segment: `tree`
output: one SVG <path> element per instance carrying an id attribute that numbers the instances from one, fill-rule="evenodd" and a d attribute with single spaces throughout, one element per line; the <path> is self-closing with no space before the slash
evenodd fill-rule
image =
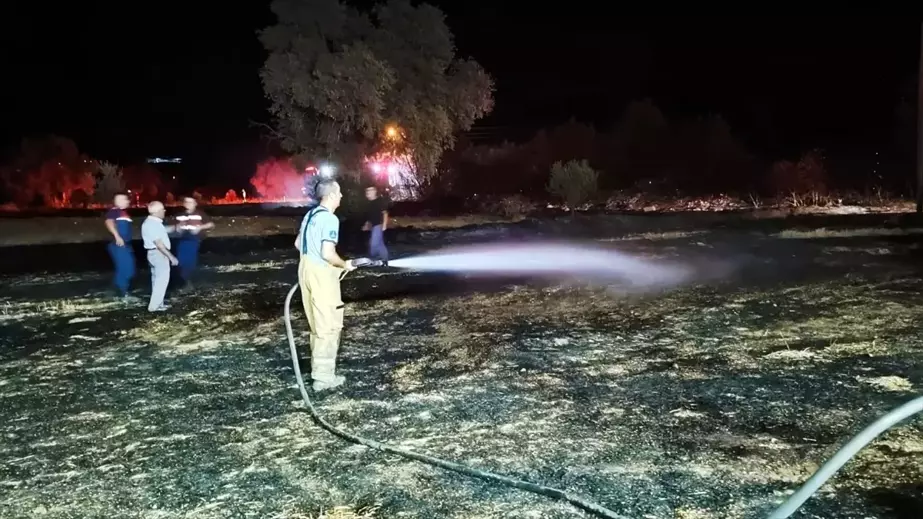
<path id="1" fill-rule="evenodd" d="M 99 163 L 98 171 L 95 178 L 96 178 L 94 194 L 96 202 L 101 203 L 107 203 L 111 202 L 116 194 L 125 191 L 125 184 L 121 168 L 115 164 L 103 161 Z"/>
<path id="2" fill-rule="evenodd" d="M 822 150 L 814 149 L 802 155 L 798 162 L 782 161 L 776 162 L 772 167 L 769 173 L 768 181 L 770 192 L 777 196 L 788 196 L 796 200 L 812 196 L 816 198 L 827 192 L 828 174 L 824 161 L 824 154 Z"/>
<path id="3" fill-rule="evenodd" d="M 92 194 L 95 181 L 93 174 L 96 168 L 95 161 L 80 153 L 75 143 L 71 139 L 55 136 L 50 136 L 42 138 L 23 140 L 18 154 L 12 162 L 0 172 L 0 178 L 18 205 L 27 205 L 37 203 L 50 207 L 69 206 L 73 192 L 81 191 L 86 195 Z"/>
<path id="4" fill-rule="evenodd" d="M 598 172 L 591 167 L 587 160 L 572 160 L 565 163 L 559 161 L 553 164 L 547 188 L 549 194 L 561 198 L 570 209 L 573 217 L 578 206 L 590 200 L 598 191 Z"/>
<path id="5" fill-rule="evenodd" d="M 273 0 L 271 7 L 279 22 L 260 32 L 260 38 L 269 55 L 261 72 L 264 91 L 271 104 L 275 135 L 286 150 L 315 160 L 334 158 L 348 167 L 358 167 L 361 158 L 376 151 L 383 143 L 382 135 L 391 124 L 400 128 L 400 151 L 411 154 L 418 175 L 424 179 L 435 174 L 442 153 L 453 146 L 456 133 L 470 129 L 475 121 L 489 113 L 493 106 L 493 84 L 489 75 L 473 60 L 456 58 L 453 37 L 440 10 L 428 4 L 412 5 L 409 0 L 390 0 L 377 6 L 370 12 L 361 12 L 338 0 Z"/>
<path id="6" fill-rule="evenodd" d="M 690 121 L 681 122 L 673 125 L 672 140 L 668 155 L 670 170 L 678 184 L 685 192 L 698 194 L 719 192 L 723 190 L 740 191 L 748 191 L 757 186 L 749 185 L 753 177 L 755 161 L 744 145 L 733 133 L 729 124 L 720 116 L 712 115 Z"/>
<path id="7" fill-rule="evenodd" d="M 611 142 L 605 144 L 610 160 L 606 161 L 606 166 L 613 171 L 618 171 L 621 180 L 660 179 L 668 174 L 668 166 L 667 162 L 669 155 L 667 148 L 671 126 L 659 108 L 649 99 L 630 103 L 612 133 Z"/>
<path id="8" fill-rule="evenodd" d="M 597 152 L 595 148 L 596 134 L 594 127 L 576 121 L 572 119 L 566 123 L 553 127 L 548 136 L 550 150 L 554 160 L 572 160 L 580 158 L 586 158 L 592 162 Z M 544 166 L 546 172 L 548 164 Z"/>
<path id="9" fill-rule="evenodd" d="M 139 201 L 144 202 L 159 200 L 161 193 L 164 193 L 163 184 L 163 180 L 161 172 L 151 165 L 147 163 L 143 163 L 130 166 L 124 170 L 123 175 L 125 188 L 131 192 L 133 198 Z"/>

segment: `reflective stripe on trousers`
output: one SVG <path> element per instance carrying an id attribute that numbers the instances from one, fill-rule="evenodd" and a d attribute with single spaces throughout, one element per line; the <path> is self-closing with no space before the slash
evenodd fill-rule
<path id="1" fill-rule="evenodd" d="M 311 378 L 316 381 L 330 382 L 335 378 L 336 362 L 340 336 L 343 325 L 344 305 L 341 298 L 340 279 L 341 269 L 325 264 L 321 264 L 311 260 L 302 254 L 299 264 L 298 275 L 303 304 L 311 330 L 310 341 L 312 365 Z"/>

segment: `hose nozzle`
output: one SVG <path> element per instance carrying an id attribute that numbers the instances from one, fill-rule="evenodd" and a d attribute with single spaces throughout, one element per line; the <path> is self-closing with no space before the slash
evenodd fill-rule
<path id="1" fill-rule="evenodd" d="M 372 260 L 368 258 L 356 258 L 351 261 L 352 265 L 357 268 L 364 267 L 379 267 L 383 265 L 383 261 L 379 260 Z"/>

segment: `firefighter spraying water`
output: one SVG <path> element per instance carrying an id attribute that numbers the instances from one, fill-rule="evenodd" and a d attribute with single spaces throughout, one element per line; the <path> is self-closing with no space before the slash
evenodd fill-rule
<path id="1" fill-rule="evenodd" d="M 343 326 L 344 304 L 341 297 L 340 280 L 345 273 L 372 262 L 365 259 L 345 260 L 335 251 L 339 238 L 339 220 L 335 214 L 343 195 L 339 184 L 333 179 L 332 170 L 322 167 L 311 184 L 309 198 L 316 201 L 304 217 L 294 244 L 300 255 L 298 271 L 298 280 L 302 295 L 303 305 L 311 330 L 310 340 L 312 385 L 315 392 L 342 386 L 346 377 L 336 374 L 336 358 L 339 347 L 340 334 Z"/>
<path id="2" fill-rule="evenodd" d="M 565 491 L 485 471 L 360 437 L 333 426 L 318 413 L 306 389 L 300 369 L 290 314 L 290 300 L 300 287 L 311 330 L 312 375 L 314 391 L 319 391 L 343 385 L 345 377 L 335 374 L 335 361 L 343 319 L 343 303 L 340 296 L 340 282 L 344 274 L 359 267 L 382 264 L 365 258 L 344 261 L 335 251 L 340 226 L 334 214 L 342 197 L 339 185 L 328 175 L 319 175 L 312 187 L 312 198 L 318 200 L 305 217 L 295 243 L 301 254 L 299 266 L 299 283 L 289 291 L 284 304 L 285 325 L 298 387 L 309 412 L 321 427 L 348 441 L 477 478 L 562 500 L 597 516 L 610 519 L 624 519 L 617 512 Z M 619 278 L 629 281 L 634 288 L 673 287 L 688 282 L 695 277 L 692 270 L 681 265 L 657 264 L 617 252 L 586 248 L 563 244 L 532 244 L 513 246 L 480 246 L 459 248 L 393 260 L 390 266 L 421 271 L 443 271 L 498 275 L 520 274 L 539 275 L 555 275 L 581 273 L 608 280 Z M 801 488 L 770 513 L 769 519 L 788 519 L 827 481 L 848 461 L 883 432 L 923 410 L 923 397 L 919 397 L 886 414 L 860 432 L 807 480 Z"/>

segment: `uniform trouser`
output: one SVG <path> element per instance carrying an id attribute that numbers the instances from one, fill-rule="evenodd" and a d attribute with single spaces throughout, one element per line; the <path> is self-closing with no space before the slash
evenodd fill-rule
<path id="1" fill-rule="evenodd" d="M 164 302 L 165 295 L 169 282 L 171 265 L 167 257 L 157 249 L 147 251 L 147 258 L 151 269 L 152 285 L 152 290 L 148 308 L 149 311 L 153 311 L 162 306 Z"/>
<path id="2" fill-rule="evenodd" d="M 134 253 L 130 242 L 126 242 L 124 246 L 119 246 L 114 243 L 108 243 L 108 251 L 113 261 L 115 269 L 113 283 L 121 295 L 126 295 L 130 286 L 131 281 L 135 274 L 136 265 Z"/>
<path id="3" fill-rule="evenodd" d="M 340 279 L 341 269 L 315 262 L 302 254 L 299 265 L 298 275 L 304 308 L 311 330 L 310 342 L 312 366 L 310 375 L 314 381 L 330 382 L 335 378 L 336 361 L 340 336 L 343 325 L 344 305 L 341 298 Z"/>
<path id="4" fill-rule="evenodd" d="M 189 282 L 197 266 L 198 255 L 200 246 L 200 239 L 190 237 L 188 238 L 182 238 L 177 245 L 177 257 L 179 264 L 179 269 L 180 275 L 184 281 Z"/>
<path id="5" fill-rule="evenodd" d="M 369 254 L 371 259 L 376 259 L 384 261 L 388 261 L 388 250 L 385 244 L 384 237 L 384 233 L 382 225 L 376 225 L 371 228 L 369 244 Z"/>

